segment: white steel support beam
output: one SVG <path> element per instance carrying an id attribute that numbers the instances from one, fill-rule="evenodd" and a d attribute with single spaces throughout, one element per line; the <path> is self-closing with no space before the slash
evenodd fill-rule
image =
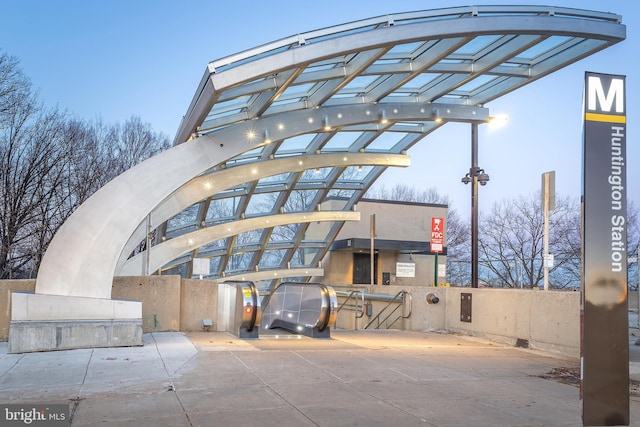
<path id="1" fill-rule="evenodd" d="M 290 269 L 276 269 L 242 273 L 237 275 L 227 276 L 218 279 L 219 282 L 235 280 L 239 280 L 244 281 L 249 280 L 254 282 L 268 280 L 278 279 L 288 277 L 320 277 L 324 276 L 324 268 L 292 268 Z"/>
<path id="2" fill-rule="evenodd" d="M 122 276 L 146 275 L 145 271 L 148 266 L 149 271 L 155 271 L 172 260 L 201 246 L 213 241 L 253 230 L 296 223 L 303 223 L 333 221 L 360 221 L 360 213 L 351 211 L 314 212 L 292 213 L 263 216 L 224 223 L 212 226 L 171 239 L 152 247 L 150 251 L 148 261 L 146 251 L 140 253 L 128 260 L 123 266 L 118 275 Z"/>
<path id="3" fill-rule="evenodd" d="M 152 229 L 157 227 L 188 207 L 217 193 L 240 184 L 288 172 L 298 172 L 310 169 L 338 166 L 384 166 L 407 167 L 411 164 L 409 156 L 401 154 L 371 153 L 357 153 L 344 154 L 326 154 L 303 156 L 295 156 L 249 164 L 221 170 L 194 178 L 176 190 L 153 210 L 150 215 Z M 120 269 L 134 249 L 144 238 L 147 231 L 147 223 L 145 219 L 137 228 L 131 236 L 121 253 L 116 270 L 116 275 L 123 275 Z"/>

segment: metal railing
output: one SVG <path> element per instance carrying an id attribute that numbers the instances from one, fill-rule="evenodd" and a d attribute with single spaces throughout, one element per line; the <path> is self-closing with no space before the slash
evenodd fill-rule
<path id="1" fill-rule="evenodd" d="M 388 301 L 387 305 L 375 316 L 371 319 L 364 329 L 368 329 L 373 323 L 377 321 L 375 329 L 379 329 L 381 324 L 384 324 L 399 308 L 403 311 L 390 323 L 386 324 L 386 328 L 388 329 L 400 319 L 410 317 L 412 310 L 412 293 L 407 291 L 404 290 L 400 291 L 392 298 L 388 295 L 382 295 L 378 294 L 373 297 L 368 299 L 376 299 L 385 301 Z M 384 319 L 380 320 L 382 314 L 389 310 L 392 304 L 397 304 Z M 405 314 L 406 310 L 404 309 L 408 301 L 408 313 Z"/>
<path id="2" fill-rule="evenodd" d="M 343 308 L 354 311 L 354 329 L 357 329 L 357 319 L 364 317 L 365 296 L 364 292 L 359 290 L 352 290 L 350 291 L 335 291 L 337 297 L 346 298 L 338 307 L 336 311 L 336 316 Z M 353 304 L 347 305 L 352 297 L 354 301 Z M 358 297 L 361 301 L 360 307 L 358 305 Z"/>

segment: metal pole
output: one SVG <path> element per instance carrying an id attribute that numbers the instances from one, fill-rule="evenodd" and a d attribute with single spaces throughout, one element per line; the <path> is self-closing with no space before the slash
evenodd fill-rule
<path id="1" fill-rule="evenodd" d="M 438 252 L 435 252 L 434 265 L 434 286 L 437 287 L 438 287 Z"/>
<path id="2" fill-rule="evenodd" d="M 375 239 L 375 214 L 371 214 L 370 219 L 370 265 L 371 285 L 373 286 L 375 283 L 375 275 L 374 277 L 375 269 L 374 255 L 375 247 L 374 243 Z"/>
<path id="3" fill-rule="evenodd" d="M 543 210 L 544 218 L 543 243 L 543 256 L 544 290 L 547 291 L 549 283 L 549 220 L 549 204 L 550 178 L 549 174 L 544 174 L 543 202 L 544 202 Z"/>
<path id="4" fill-rule="evenodd" d="M 12 251 L 11 248 L 11 244 L 9 244 L 7 250 L 7 255 L 6 257 L 8 269 L 8 275 L 9 280 L 12 280 L 12 276 L 13 262 L 11 255 Z"/>
<path id="5" fill-rule="evenodd" d="M 143 276 L 150 276 L 150 260 L 151 238 L 151 214 L 148 214 L 146 224 L 146 237 L 145 263 L 143 269 Z"/>
<path id="6" fill-rule="evenodd" d="M 470 176 L 472 180 L 471 184 L 471 288 L 478 288 L 478 210 L 477 206 L 478 192 L 478 123 L 472 121 L 471 126 L 471 163 Z"/>

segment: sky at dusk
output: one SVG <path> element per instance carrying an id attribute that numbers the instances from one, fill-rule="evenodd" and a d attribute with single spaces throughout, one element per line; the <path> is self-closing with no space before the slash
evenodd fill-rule
<path id="1" fill-rule="evenodd" d="M 491 115 L 506 114 L 510 120 L 500 130 L 481 125 L 479 136 L 479 164 L 492 178 L 479 192 L 480 215 L 487 214 L 495 201 L 534 194 L 540 189 L 541 173 L 555 170 L 557 195 L 578 199 L 581 192 L 582 96 L 585 71 L 627 75 L 627 177 L 629 198 L 640 207 L 640 154 L 637 119 L 639 115 L 640 72 L 635 64 L 640 43 L 640 3 L 632 1 L 558 0 L 544 3 L 490 0 L 469 2 L 397 0 L 393 1 L 363 0 L 308 2 L 276 0 L 267 2 L 209 1 L 132 1 L 128 0 L 96 1 L 1 0 L 3 21 L 0 27 L 0 52 L 15 56 L 46 106 L 56 106 L 74 116 L 91 120 L 100 119 L 106 123 L 121 123 L 135 115 L 172 139 L 209 62 L 216 59 L 288 36 L 343 23 L 388 14 L 473 4 L 540 4 L 619 13 L 627 29 L 627 40 L 548 76 L 486 105 Z M 388 170 L 377 182 L 389 188 L 399 182 L 420 189 L 434 188 L 448 196 L 464 217 L 470 208 L 470 188 L 459 181 L 470 167 L 470 125 L 449 123 L 409 150 L 413 165 L 407 169 Z"/>

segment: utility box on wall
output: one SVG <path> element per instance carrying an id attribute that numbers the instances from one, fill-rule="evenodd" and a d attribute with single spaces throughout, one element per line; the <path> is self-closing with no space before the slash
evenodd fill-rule
<path id="1" fill-rule="evenodd" d="M 382 284 L 385 285 L 390 285 L 390 272 L 383 272 L 382 275 Z"/>
<path id="2" fill-rule="evenodd" d="M 460 317 L 460 321 L 467 322 L 471 323 L 472 319 L 472 293 L 461 293 Z"/>

